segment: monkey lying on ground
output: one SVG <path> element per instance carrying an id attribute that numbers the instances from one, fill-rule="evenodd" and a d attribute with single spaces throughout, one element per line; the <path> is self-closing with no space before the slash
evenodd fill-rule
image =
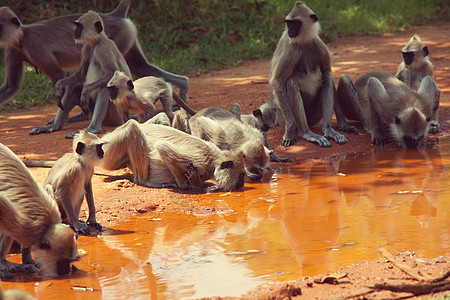
<path id="1" fill-rule="evenodd" d="M 172 99 L 174 99 L 180 106 L 194 114 L 194 112 L 177 94 L 173 92 L 172 86 L 161 78 L 150 76 L 140 78 L 133 82 L 129 76 L 123 72 L 119 71 L 115 71 L 114 75 L 107 84 L 110 99 L 114 102 L 120 114 L 124 120 L 129 119 L 128 112 L 132 112 L 137 113 L 139 122 L 143 123 L 155 115 L 155 102 L 159 99 L 163 105 L 163 109 L 167 116 L 172 121 L 174 117 L 172 110 Z"/>
<path id="2" fill-rule="evenodd" d="M 58 159 L 50 171 L 45 181 L 44 185 L 50 185 L 53 191 L 62 216 L 63 222 L 72 226 L 78 234 L 88 235 L 90 231 L 87 225 L 88 224 L 94 226 L 97 230 L 101 230 L 102 226 L 96 221 L 95 210 L 91 179 L 94 171 L 94 166 L 100 163 L 103 158 L 104 154 L 102 147 L 104 143 L 101 139 L 85 130 L 81 130 L 79 134 L 75 135 L 73 143 L 73 153 L 67 153 Z M 84 196 L 88 204 L 89 214 L 87 224 L 84 221 L 79 220 L 79 214 Z"/>
<path id="3" fill-rule="evenodd" d="M 206 141 L 210 141 L 223 150 L 227 150 L 242 151 L 244 155 L 245 169 L 247 176 L 254 180 L 260 180 L 265 172 L 268 168 L 270 152 L 264 145 L 264 136 L 259 130 L 238 120 L 231 112 L 215 107 L 210 107 L 199 111 L 188 120 L 192 135 L 196 136 Z"/>
<path id="4" fill-rule="evenodd" d="M 360 121 L 365 130 L 371 135 L 372 143 L 377 146 L 382 146 L 391 139 L 408 148 L 417 148 L 427 136 L 433 105 L 440 92 L 433 79 L 429 75 L 423 79 L 417 92 L 395 77 L 385 72 L 369 72 L 358 79 L 354 84 L 348 76 L 343 73 L 340 77 L 337 92 L 337 98 L 344 114 L 336 116 L 345 122 L 344 116 L 352 120 Z"/>
<path id="5" fill-rule="evenodd" d="M 415 34 L 402 49 L 403 60 L 400 64 L 396 75 L 395 76 L 409 86 L 416 90 L 418 90 L 423 79 L 427 76 L 433 77 L 433 66 L 428 56 L 429 52 L 428 47 L 423 44 L 419 36 Z M 433 107 L 433 112 L 431 117 L 430 132 L 434 133 L 438 131 L 439 127 L 438 115 L 439 113 L 439 97 L 437 97 Z"/>
<path id="6" fill-rule="evenodd" d="M 0 47 L 4 47 L 5 65 L 5 82 L 0 88 L 0 105 L 10 98 L 21 89 L 23 77 L 23 61 L 28 62 L 52 80 L 53 85 L 64 76 L 64 71 L 72 69 L 79 68 L 81 57 L 81 47 L 75 44 L 73 38 L 73 22 L 81 16 L 80 14 L 61 16 L 27 25 L 22 24 L 14 12 L 9 7 L 0 7 Z M 170 73 L 148 63 L 140 47 L 137 37 L 135 25 L 126 17 L 132 0 L 122 0 L 113 12 L 101 15 L 104 22 L 107 35 L 114 41 L 124 56 L 133 74 L 138 77 L 150 75 L 160 77 L 180 88 L 180 97 L 185 100 L 188 87 L 188 77 L 182 76 Z M 81 95 L 68 92 L 71 98 L 64 99 L 67 103 L 62 103 L 64 107 L 74 101 L 78 101 Z M 59 126 L 60 118 L 65 116 L 60 115 L 56 119 L 54 125 Z"/>
<path id="7" fill-rule="evenodd" d="M 269 151 L 271 151 L 270 156 L 270 161 L 275 162 L 291 162 L 291 159 L 287 158 L 283 158 L 276 155 L 269 143 L 267 137 L 267 131 L 270 129 L 274 129 L 277 124 L 277 112 L 276 107 L 269 102 L 262 104 L 258 109 L 253 110 L 252 114 L 240 114 L 240 106 L 236 103 L 231 106 L 230 111 L 239 119 L 243 122 L 251 126 L 256 128 L 262 132 L 264 136 L 264 144 Z"/>
<path id="8" fill-rule="evenodd" d="M 128 166 L 134 174 L 136 184 L 152 187 L 174 187 L 184 189 L 202 189 L 203 182 L 211 178 L 218 182 L 217 188 L 225 190 L 231 190 L 243 187 L 244 183 L 244 164 L 242 152 L 223 151 L 213 144 L 173 128 L 167 126 L 144 123 L 140 124 L 132 119 L 101 138 L 105 141 L 105 155 L 103 161 L 103 169 L 114 170 Z"/>
<path id="9" fill-rule="evenodd" d="M 31 246 L 35 253 L 37 264 L 44 276 L 51 276 L 68 274 L 71 270 L 70 265 L 78 256 L 75 232 L 68 226 L 61 223 L 61 216 L 56 202 L 50 188 L 43 189 L 30 172 L 15 154 L 4 145 L 0 143 L 0 263 L 0 278 L 10 278 L 14 272 L 34 272 L 38 271 L 31 256 Z M 5 260 L 13 240 L 18 241 L 22 246 L 22 264 L 13 263 Z"/>
<path id="10" fill-rule="evenodd" d="M 130 77 L 130 71 L 124 58 L 114 42 L 107 37 L 104 31 L 104 26 L 100 15 L 93 11 L 90 11 L 75 21 L 76 28 L 74 34 L 75 42 L 83 45 L 81 66 L 79 71 L 66 78 L 59 80 L 55 86 L 55 94 L 58 99 L 64 94 L 64 87 L 83 83 L 83 88 L 81 94 L 80 105 L 86 115 L 90 112 L 89 106 L 90 102 L 94 103 L 94 107 L 92 113 L 92 119 L 86 130 L 92 133 L 99 133 L 104 119 L 108 125 L 116 126 L 124 123 L 128 119 L 124 119 L 125 113 L 119 114 L 115 105 L 109 101 L 108 91 L 106 86 L 116 70 L 123 71 Z M 65 138 L 72 138 L 76 132 L 72 132 Z"/>
<path id="11" fill-rule="evenodd" d="M 287 147 L 292 145 L 296 138 L 296 129 L 300 137 L 325 147 L 332 146 L 327 139 L 332 138 L 339 144 L 345 143 L 347 138 L 330 127 L 334 107 L 335 89 L 331 70 L 330 53 L 327 47 L 319 37 L 320 26 L 318 22 L 318 16 L 302 2 L 296 2 L 295 6 L 285 19 L 286 27 L 278 43 L 272 59 L 269 80 L 271 95 L 271 101 L 275 105 L 280 116 L 279 120 L 285 123 L 285 132 L 282 145 Z M 310 130 L 309 126 L 318 123 L 322 118 L 322 129 L 324 136 L 317 135 Z M 353 127 L 340 128 L 339 129 L 357 133 Z"/>

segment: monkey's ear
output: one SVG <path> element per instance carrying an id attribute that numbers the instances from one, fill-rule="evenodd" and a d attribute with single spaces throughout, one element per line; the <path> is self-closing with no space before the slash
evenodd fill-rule
<path id="1" fill-rule="evenodd" d="M 395 118 L 395 124 L 397 124 L 397 125 L 401 123 L 401 119 L 397 116 L 393 117 Z"/>
<path id="2" fill-rule="evenodd" d="M 50 245 L 49 241 L 41 241 L 39 244 L 40 249 L 49 249 L 51 248 Z"/>
<path id="3" fill-rule="evenodd" d="M 319 19 L 316 14 L 311 14 L 310 17 L 313 21 L 313 22 L 317 22 Z"/>
<path id="4" fill-rule="evenodd" d="M 14 17 L 12 18 L 11 19 L 11 23 L 17 26 L 18 27 L 22 26 L 21 25 L 21 24 L 18 18 Z"/>
<path id="5" fill-rule="evenodd" d="M 429 47 L 425 46 L 422 48 L 424 58 L 426 56 L 428 56 L 429 52 L 428 48 Z"/>
<path id="6" fill-rule="evenodd" d="M 100 21 L 97 21 L 94 25 L 97 33 L 99 33 L 103 31 L 103 27 Z"/>
<path id="7" fill-rule="evenodd" d="M 132 81 L 133 80 L 128 80 L 127 83 L 128 87 L 130 91 L 134 89 L 134 85 Z"/>
<path id="8" fill-rule="evenodd" d="M 226 169 L 234 167 L 233 166 L 233 161 L 224 161 L 226 162 L 222 162 L 221 167 L 222 169 Z"/>
<path id="9" fill-rule="evenodd" d="M 257 109 L 253 110 L 253 115 L 258 118 L 258 117 L 262 117 L 262 113 L 260 109 Z"/>
<path id="10" fill-rule="evenodd" d="M 77 143 L 76 152 L 77 154 L 82 155 L 84 151 L 85 147 L 85 144 L 81 142 L 79 142 Z"/>

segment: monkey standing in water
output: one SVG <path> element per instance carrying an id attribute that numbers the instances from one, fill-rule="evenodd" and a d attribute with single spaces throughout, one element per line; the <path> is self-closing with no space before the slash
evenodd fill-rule
<path id="1" fill-rule="evenodd" d="M 172 99 L 175 99 L 178 105 L 191 112 L 195 113 L 177 94 L 173 92 L 172 86 L 161 78 L 152 76 L 142 77 L 133 82 L 132 79 L 123 72 L 116 70 L 112 78 L 107 84 L 107 88 L 109 93 L 109 97 L 115 104 L 120 114 L 124 120 L 129 119 L 128 112 L 137 113 L 139 122 L 144 122 L 155 116 L 155 102 L 159 99 L 161 102 L 165 113 L 172 123 L 174 116 L 172 109 Z"/>
<path id="2" fill-rule="evenodd" d="M 75 21 L 76 28 L 74 34 L 75 42 L 83 45 L 81 66 L 79 71 L 66 78 L 60 80 L 55 84 L 56 96 L 59 99 L 64 93 L 63 87 L 85 82 L 81 94 L 80 104 L 85 114 L 89 113 L 89 103 L 91 99 L 94 104 L 92 114 L 92 119 L 86 130 L 92 133 L 100 133 L 103 120 L 112 125 L 118 125 L 123 124 L 126 120 L 119 115 L 114 104 L 109 101 L 108 91 L 106 86 L 116 70 L 125 72 L 127 76 L 131 77 L 130 71 L 124 58 L 113 41 L 106 36 L 102 19 L 95 11 L 90 11 Z M 65 138 L 72 138 L 76 132 L 72 132 Z"/>
<path id="3" fill-rule="evenodd" d="M 440 94 L 439 90 L 431 76 L 426 76 L 422 81 L 417 92 L 392 75 L 385 72 L 368 72 L 353 83 L 345 73 L 340 76 L 337 92 L 337 99 L 342 109 L 342 113 L 337 113 L 338 122 L 346 122 L 344 117 L 361 122 L 364 128 L 371 136 L 373 145 L 382 147 L 387 141 L 392 140 L 408 148 L 417 148 L 425 139 L 428 133 L 433 105 Z"/>
<path id="4" fill-rule="evenodd" d="M 85 130 L 81 130 L 74 138 L 73 145 L 73 153 L 67 153 L 58 159 L 50 171 L 45 181 L 44 185 L 50 185 L 53 191 L 62 216 L 63 222 L 72 226 L 78 234 L 88 235 L 90 231 L 87 224 L 93 225 L 97 230 L 101 230 L 102 226 L 96 221 L 94 200 L 91 180 L 94 170 L 94 166 L 100 163 L 103 158 L 104 154 L 102 147 L 104 143 L 101 139 Z M 85 196 L 88 204 L 89 212 L 87 223 L 79 220 L 79 215 L 82 203 Z"/>
<path id="5" fill-rule="evenodd" d="M 331 67 L 330 52 L 319 36 L 320 26 L 316 14 L 302 2 L 296 2 L 294 8 L 287 16 L 285 20 L 287 26 L 278 43 L 271 62 L 271 69 L 269 79 L 269 84 L 271 92 L 271 99 L 280 115 L 279 121 L 284 121 L 285 129 L 282 145 L 287 147 L 292 145 L 296 139 L 296 130 L 300 137 L 324 147 L 332 146 L 328 140 L 333 139 L 339 144 L 346 143 L 346 138 L 331 127 L 331 122 L 334 106 L 335 90 Z M 317 135 L 310 130 L 309 126 L 318 123 L 322 118 L 322 129 L 324 136 Z M 349 126 L 340 130 L 357 133 L 355 128 Z"/>
<path id="6" fill-rule="evenodd" d="M 399 65 L 397 73 L 395 76 L 413 89 L 418 90 L 423 79 L 427 76 L 433 77 L 433 66 L 429 58 L 429 48 L 423 44 L 419 36 L 415 33 L 411 38 L 407 44 L 402 49 L 403 60 Z M 439 113 L 439 96 L 434 103 L 430 126 L 430 132 L 434 133 L 438 131 L 439 127 L 438 115 Z"/>
<path id="7" fill-rule="evenodd" d="M 78 256 L 75 232 L 68 226 L 61 223 L 61 216 L 53 194 L 50 187 L 43 188 L 16 155 L 4 145 L 0 143 L 0 265 L 0 278 L 7 278 L 12 277 L 14 272 L 38 272 L 31 255 L 31 249 L 35 252 L 37 265 L 44 276 L 51 276 L 68 274 L 71 270 L 70 265 Z M 13 263 L 5 260 L 14 239 L 22 245 L 22 264 Z"/>

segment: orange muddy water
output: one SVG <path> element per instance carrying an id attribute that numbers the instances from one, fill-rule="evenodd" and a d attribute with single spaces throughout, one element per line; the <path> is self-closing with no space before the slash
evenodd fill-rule
<path id="1" fill-rule="evenodd" d="M 422 151 L 381 150 L 326 160 L 316 160 L 274 165 L 273 173 L 265 177 L 262 183 L 245 183 L 245 189 L 229 193 L 197 194 L 188 195 L 185 209 L 144 214 L 103 232 L 101 237 L 79 237 L 80 260 L 74 264 L 81 270 L 67 277 L 46 279 L 35 276 L 18 274 L 13 281 L 2 281 L 3 289 L 16 288 L 24 289 L 43 299 L 88 299 L 122 299 L 130 297 L 148 299 L 185 299 L 209 296 L 236 296 L 267 281 L 283 281 L 295 279 L 301 276 L 331 272 L 356 262 L 380 257 L 375 247 L 380 245 L 396 251 L 406 250 L 418 252 L 430 257 L 448 254 L 450 249 L 450 138 L 446 137 L 430 149 Z M 20 261 L 20 255 L 11 255 L 10 260 Z"/>

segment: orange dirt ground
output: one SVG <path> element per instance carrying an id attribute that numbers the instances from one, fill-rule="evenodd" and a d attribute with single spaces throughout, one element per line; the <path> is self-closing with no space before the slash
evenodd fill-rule
<path id="1" fill-rule="evenodd" d="M 421 27 L 416 27 L 379 36 L 353 36 L 340 38 L 328 46 L 333 55 L 332 67 L 336 83 L 339 75 L 346 72 L 354 81 L 367 71 L 382 70 L 395 74 L 401 59 L 400 49 L 414 33 L 418 33 L 430 50 L 430 57 L 434 65 L 434 77 L 441 92 L 440 117 L 441 131 L 429 138 L 433 143 L 438 142 L 437 137 L 449 134 L 450 125 L 449 116 L 450 94 L 450 22 Z M 270 58 L 252 61 L 246 61 L 233 68 L 190 76 L 189 97 L 188 104 L 196 110 L 210 106 L 217 106 L 228 109 L 232 103 L 240 103 L 242 113 L 249 113 L 269 99 L 268 77 Z M 383 258 L 372 262 L 364 261 L 339 271 L 348 276 L 338 279 L 340 284 L 318 284 L 313 281 L 324 276 L 303 277 L 294 282 L 269 284 L 249 293 L 244 297 L 256 299 L 338 299 L 368 291 L 367 286 L 380 282 L 386 282 L 393 278 L 402 280 L 394 282 L 414 283 L 411 278 Z M 153 210 L 157 205 L 161 209 L 176 208 L 176 198 L 183 197 L 183 193 L 175 194 L 167 189 L 152 189 L 134 185 L 129 171 L 123 169 L 112 173 L 98 168 L 93 180 L 94 192 L 97 209 L 97 219 L 103 226 L 108 227 L 124 221 L 139 212 Z M 28 111 L 0 115 L 0 142 L 6 145 L 22 159 L 37 159 L 56 160 L 65 153 L 71 151 L 72 141 L 63 139 L 68 132 L 88 126 L 88 122 L 67 124 L 62 131 L 36 136 L 27 135 L 32 128 L 41 126 L 54 117 L 56 110 L 56 105 Z M 294 146 L 287 148 L 281 146 L 283 130 L 269 132 L 269 139 L 279 157 L 288 157 L 295 161 L 311 158 L 323 158 L 368 151 L 372 148 L 368 134 L 363 131 L 359 125 L 355 124 L 360 131 L 358 136 L 345 134 L 349 141 L 344 145 L 337 145 L 333 140 L 331 148 L 323 148 L 299 139 Z M 396 257 L 410 266 L 431 276 L 435 276 L 450 269 L 450 259 L 448 255 L 437 258 L 425 258 L 409 253 L 402 253 Z M 363 299 L 398 298 L 411 294 L 387 292 L 379 292 L 352 299 Z M 44 181 L 48 169 L 33 168 L 32 172 L 40 182 Z M 81 218 L 87 217 L 87 207 L 83 205 Z M 313 131 L 320 133 L 320 125 L 313 127 Z M 104 127 L 104 132 L 114 129 L 111 127 Z M 296 297 L 300 287 L 302 295 Z M 450 292 L 438 294 L 450 296 Z M 333 125 L 336 129 L 337 125 L 334 120 Z M 430 296 L 423 296 L 426 300 Z"/>

